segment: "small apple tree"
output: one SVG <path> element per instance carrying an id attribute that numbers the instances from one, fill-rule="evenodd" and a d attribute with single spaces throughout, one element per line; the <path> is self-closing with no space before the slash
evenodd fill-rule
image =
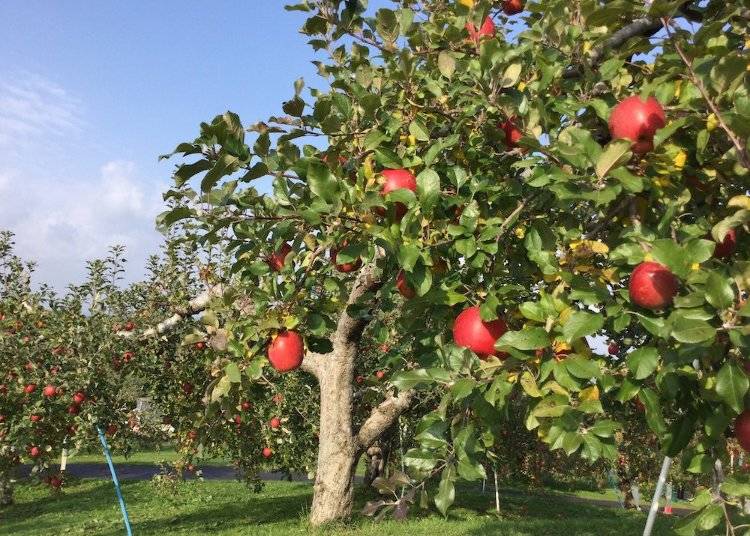
<path id="1" fill-rule="evenodd" d="M 503 440 L 503 409 L 509 396 L 523 395 L 526 427 L 552 448 L 593 460 L 616 457 L 618 424 L 604 409 L 637 398 L 664 454 L 673 456 L 688 448 L 689 466 L 710 472 L 721 455 L 725 429 L 745 407 L 750 273 L 745 229 L 750 219 L 747 140 L 750 135 L 748 7 L 746 2 L 529 1 L 520 15 L 517 2 L 403 0 L 371 13 L 365 0 L 308 0 L 287 8 L 309 14 L 301 32 L 308 35 L 325 88 L 306 91 L 300 79 L 282 114 L 245 127 L 230 111 L 201 126 L 199 137 L 175 149 L 188 160 L 177 167 L 160 223 L 202 249 L 216 268 L 212 297 L 199 303 L 212 330 L 223 330 L 229 359 L 211 387 L 209 405 L 234 396 L 245 381 L 280 377 L 265 370 L 266 355 L 277 372 L 300 368 L 318 383 L 320 400 L 319 446 L 311 521 L 315 525 L 348 516 L 352 510 L 354 468 L 361 454 L 429 389 L 442 391 L 442 403 L 422 419 L 415 438 L 420 444 L 406 455 L 415 489 L 432 476 L 441 477 L 434 503 L 444 513 L 453 501 L 455 480 L 485 478 L 486 452 Z M 358 372 L 364 338 L 400 345 L 400 360 L 389 371 L 380 402 L 360 421 Z M 728 503 L 717 496 L 695 524 L 711 528 L 721 521 Z M 613 360 L 589 347 L 590 335 L 615 341 L 623 359 Z M 402 516 L 414 494 L 401 497 L 395 511 Z M 398 317 L 395 334 L 385 328 L 384 318 Z M 733 492 L 743 494 L 749 489 L 735 482 Z"/>

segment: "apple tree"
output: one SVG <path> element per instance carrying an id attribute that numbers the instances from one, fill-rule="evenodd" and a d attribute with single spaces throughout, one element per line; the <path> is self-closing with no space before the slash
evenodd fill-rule
<path id="1" fill-rule="evenodd" d="M 510 396 L 522 397 L 525 426 L 550 448 L 592 460 L 616 458 L 619 423 L 605 408 L 637 398 L 645 409 L 645 419 L 665 456 L 685 453 L 693 467 L 714 471 L 729 425 L 745 409 L 749 267 L 746 230 L 750 215 L 749 183 L 748 2 L 598 1 L 493 2 L 486 0 L 400 0 L 374 11 L 365 0 L 308 0 L 287 8 L 307 15 L 302 31 L 308 37 L 324 87 L 306 90 L 300 78 L 280 114 L 247 126 L 229 111 L 200 126 L 199 137 L 174 149 L 186 159 L 177 166 L 160 222 L 215 262 L 213 295 L 197 307 L 225 337 L 227 362 L 210 387 L 207 415 L 221 415 L 225 396 L 235 401 L 244 382 L 265 378 L 274 385 L 298 368 L 319 386 L 320 414 L 315 490 L 310 517 L 314 525 L 349 516 L 352 506 L 354 469 L 361 454 L 428 392 L 441 392 L 441 403 L 422 418 L 414 436 L 419 445 L 404 456 L 416 487 L 436 476 L 440 481 L 434 504 L 444 513 L 453 501 L 455 480 L 486 478 L 484 466 L 492 446 L 503 441 L 504 409 Z M 365 340 L 385 341 L 395 336 L 401 355 L 365 419 L 352 418 L 362 410 L 357 379 Z M 726 492 L 696 515 L 704 528 L 724 518 Z M 615 340 L 623 358 L 613 361 L 590 341 Z M 396 316 L 395 334 L 385 327 Z"/>

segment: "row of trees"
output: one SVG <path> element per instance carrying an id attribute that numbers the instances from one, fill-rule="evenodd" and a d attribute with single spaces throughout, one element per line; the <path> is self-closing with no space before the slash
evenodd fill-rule
<path id="1" fill-rule="evenodd" d="M 286 387 L 320 393 L 320 407 L 294 404 L 318 444 L 311 522 L 316 525 L 351 515 L 354 471 L 360 456 L 396 426 L 401 416 L 417 408 L 416 445 L 404 454 L 409 490 L 392 505 L 400 515 L 433 478 L 439 480 L 433 503 L 445 513 L 455 498 L 455 481 L 487 478 L 485 467 L 505 440 L 511 408 L 520 403 L 524 426 L 549 448 L 590 460 L 615 459 L 625 430 L 622 407 L 637 402 L 663 455 L 683 455 L 688 471 L 714 474 L 715 488 L 706 506 L 683 523 L 683 533 L 734 523 L 736 497 L 750 495 L 750 484 L 738 478 L 724 482 L 720 464 L 734 419 L 745 411 L 750 273 L 747 252 L 750 93 L 747 2 L 623 1 L 603 4 L 594 0 L 529 2 L 524 12 L 487 0 L 401 0 L 370 14 L 365 1 L 309 0 L 287 8 L 309 14 L 302 30 L 309 38 L 327 88 L 307 91 L 299 79 L 281 114 L 247 127 L 230 111 L 201 126 L 199 137 L 174 149 L 187 160 L 177 166 L 158 224 L 201 261 L 203 294 L 191 299 L 191 284 L 182 285 L 182 306 L 168 298 L 147 309 L 153 316 L 110 344 L 154 348 L 149 377 L 173 363 L 159 381 L 179 380 L 185 397 L 160 401 L 181 413 L 178 429 L 198 445 L 233 445 L 242 464 L 278 435 L 275 428 L 244 436 L 241 408 L 249 390 L 263 400 Z M 607 352 L 590 346 L 591 337 L 612 342 Z M 307 447 L 283 460 L 291 464 L 311 454 Z M 203 316 L 188 329 L 183 321 L 199 311 Z"/>

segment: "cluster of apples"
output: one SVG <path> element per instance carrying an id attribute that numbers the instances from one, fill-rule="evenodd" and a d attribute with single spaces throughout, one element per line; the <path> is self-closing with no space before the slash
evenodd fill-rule
<path id="1" fill-rule="evenodd" d="M 491 38 L 495 36 L 495 26 L 492 18 L 488 16 L 484 20 L 482 25 L 478 29 L 472 22 L 467 22 L 465 26 L 471 40 L 477 44 L 484 38 Z M 502 9 L 505 14 L 509 16 L 515 15 L 522 12 L 524 8 L 524 0 L 502 0 Z"/>

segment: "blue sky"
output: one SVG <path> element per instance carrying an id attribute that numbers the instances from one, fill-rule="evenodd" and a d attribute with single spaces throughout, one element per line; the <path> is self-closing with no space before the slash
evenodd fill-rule
<path id="1" fill-rule="evenodd" d="M 314 73 L 312 50 L 298 31 L 305 14 L 284 11 L 285 0 L 187 2 L 174 0 L 113 2 L 3 0 L 0 4 L 0 154 L 0 227 L 16 232 L 18 253 L 39 263 L 38 278 L 61 288 L 83 277 L 86 259 L 104 255 L 109 245 L 121 242 L 128 247 L 130 263 L 128 279 L 141 277 L 144 258 L 162 242 L 152 223 L 162 208 L 160 193 L 167 188 L 173 162 L 157 162 L 157 156 L 171 150 L 178 142 L 195 137 L 199 123 L 229 109 L 239 113 L 246 124 L 280 112 L 280 104 L 293 94 L 292 83 L 302 75 L 308 84 L 320 87 L 323 82 Z"/>

